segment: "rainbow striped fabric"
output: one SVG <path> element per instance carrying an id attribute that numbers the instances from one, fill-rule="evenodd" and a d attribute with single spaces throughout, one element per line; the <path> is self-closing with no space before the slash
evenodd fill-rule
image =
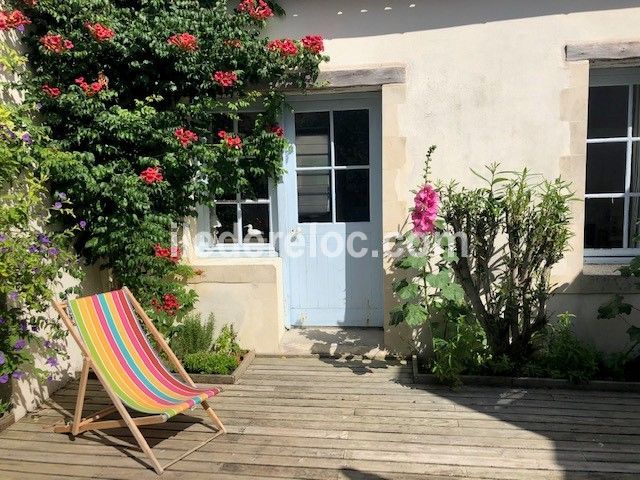
<path id="1" fill-rule="evenodd" d="M 151 346 L 124 291 L 120 290 L 69 301 L 69 308 L 87 348 L 94 366 L 125 405 L 139 412 L 154 414 L 163 414 L 170 418 L 220 393 L 220 389 L 214 388 L 207 390 L 196 389 L 179 381 L 170 373 Z"/>

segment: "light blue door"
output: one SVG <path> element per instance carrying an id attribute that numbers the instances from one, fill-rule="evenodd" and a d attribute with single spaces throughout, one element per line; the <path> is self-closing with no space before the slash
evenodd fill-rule
<path id="1" fill-rule="evenodd" d="M 379 95 L 367 94 L 324 97 L 313 95 L 289 100 L 292 110 L 285 113 L 285 131 L 293 147 L 285 159 L 286 174 L 278 188 L 279 222 L 282 233 L 279 249 L 284 262 L 285 282 L 285 302 L 289 324 L 295 326 L 383 326 L 382 273 L 381 174 L 381 112 Z"/>

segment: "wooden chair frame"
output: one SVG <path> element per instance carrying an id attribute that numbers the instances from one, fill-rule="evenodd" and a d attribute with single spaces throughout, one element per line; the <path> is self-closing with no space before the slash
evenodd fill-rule
<path id="1" fill-rule="evenodd" d="M 87 348 L 75 327 L 74 323 L 67 311 L 67 303 L 53 301 L 53 305 L 81 350 L 83 357 L 83 366 L 81 374 L 73 421 L 69 424 L 57 424 L 53 426 L 53 431 L 57 433 L 70 433 L 75 436 L 90 430 L 101 430 L 128 427 L 141 449 L 149 458 L 153 468 L 158 475 L 162 474 L 165 469 L 186 457 L 222 434 L 226 433 L 226 429 L 206 400 L 200 404 L 212 421 L 217 430 L 216 434 L 163 466 L 159 462 L 138 427 L 163 423 L 168 420 L 166 415 L 154 415 L 134 418 L 130 415 L 125 406 L 93 364 Z M 197 387 L 176 356 L 144 310 L 127 287 L 123 287 L 126 296 L 154 339 L 165 353 L 173 366 L 188 385 L 192 387 Z M 92 368 L 114 405 L 99 411 L 90 417 L 82 418 L 82 414 L 89 372 Z M 106 416 L 117 411 L 122 417 L 118 420 L 100 420 Z"/>

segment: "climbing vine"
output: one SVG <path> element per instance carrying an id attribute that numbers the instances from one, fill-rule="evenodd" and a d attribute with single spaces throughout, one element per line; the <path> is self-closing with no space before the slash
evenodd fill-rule
<path id="1" fill-rule="evenodd" d="M 40 114 L 58 148 L 75 155 L 52 159 L 48 164 L 53 189 L 73 197 L 75 214 L 87 223 L 76 239 L 76 247 L 92 262 L 99 262 L 112 273 L 116 285 L 128 285 L 152 313 L 162 332 L 170 336 L 175 322 L 191 309 L 197 297 L 185 284 L 195 272 L 182 261 L 180 248 L 171 247 L 171 224 L 181 224 L 184 218 L 195 214 L 196 206 L 239 191 L 250 198 L 256 178 L 277 178 L 282 172 L 282 153 L 287 145 L 277 121 L 283 104 L 281 91 L 286 88 L 304 89 L 316 80 L 319 64 L 326 59 L 322 37 L 311 35 L 301 39 L 267 39 L 263 29 L 280 8 L 262 0 L 244 0 L 230 7 L 227 1 L 199 0 L 34 0 L 18 2 L 28 20 L 25 37 L 33 76 L 26 82 L 28 100 L 40 104 Z M 240 111 L 250 108 L 259 112 L 249 134 L 240 136 L 217 126 L 220 118 L 237 119 Z M 68 216 L 61 220 L 71 226 L 76 219 Z"/>

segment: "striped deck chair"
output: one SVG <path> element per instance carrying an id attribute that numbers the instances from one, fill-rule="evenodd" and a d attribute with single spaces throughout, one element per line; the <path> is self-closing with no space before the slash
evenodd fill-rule
<path id="1" fill-rule="evenodd" d="M 54 302 L 54 306 L 83 353 L 83 366 L 74 416 L 72 423 L 54 425 L 54 432 L 76 435 L 86 431 L 128 427 L 142 450 L 149 458 L 156 473 L 161 474 L 166 468 L 187 456 L 226 431 L 222 423 L 206 401 L 221 392 L 219 388 L 199 389 L 192 380 L 148 316 L 126 286 L 122 290 L 71 300 L 67 303 Z M 161 466 L 138 427 L 166 422 L 170 418 L 200 404 L 216 426 L 216 434 L 166 465 Z M 112 401 L 114 405 L 86 418 L 81 418 L 88 377 L 89 369 L 93 370 Z M 143 321 L 146 328 L 184 381 L 179 381 L 165 366 L 149 342 L 138 319 Z M 150 415 L 132 418 L 126 407 Z M 116 411 L 122 419 L 114 420 L 100 420 Z"/>

